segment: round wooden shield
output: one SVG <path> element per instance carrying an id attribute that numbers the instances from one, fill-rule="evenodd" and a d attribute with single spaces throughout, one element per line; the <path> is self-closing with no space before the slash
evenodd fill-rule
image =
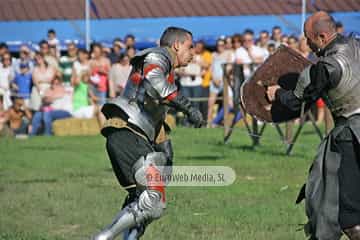
<path id="1" fill-rule="evenodd" d="M 279 85 L 284 89 L 289 90 L 294 90 L 300 73 L 305 67 L 311 64 L 311 62 L 305 58 L 298 52 L 282 45 L 278 48 L 276 52 L 269 57 L 263 64 L 258 67 L 254 73 L 248 80 L 244 82 L 241 88 L 241 96 L 242 104 L 247 113 L 262 121 L 279 123 L 294 119 L 300 116 L 300 111 L 296 112 L 292 111 L 288 108 L 277 101 L 271 103 L 268 99 L 266 92 L 268 86 Z"/>

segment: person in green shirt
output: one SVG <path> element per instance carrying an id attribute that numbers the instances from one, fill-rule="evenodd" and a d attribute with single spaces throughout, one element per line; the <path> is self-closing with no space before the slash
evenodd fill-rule
<path id="1" fill-rule="evenodd" d="M 78 118 L 84 118 L 88 119 L 96 116 L 100 124 L 103 122 L 99 109 L 99 108 L 96 104 L 95 106 L 96 98 L 91 92 L 88 85 L 90 74 L 90 68 L 88 58 L 89 60 L 89 53 L 83 49 L 78 50 L 78 60 L 74 62 L 73 66 L 72 71 L 71 83 L 74 89 L 73 94 L 73 117 Z"/>

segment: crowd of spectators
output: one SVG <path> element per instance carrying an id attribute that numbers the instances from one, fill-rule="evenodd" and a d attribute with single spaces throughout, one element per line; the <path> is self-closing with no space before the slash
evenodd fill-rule
<path id="1" fill-rule="evenodd" d="M 99 110 L 108 98 L 113 98 L 121 94 L 124 88 L 131 70 L 130 60 L 136 53 L 134 36 L 128 35 L 123 40 L 115 37 L 112 48 L 105 48 L 99 43 L 92 43 L 90 52 L 84 49 L 79 49 L 75 43 L 69 42 L 66 47 L 66 51 L 60 51 L 60 46 L 55 31 L 51 29 L 48 33 L 47 39 L 40 41 L 38 51 L 33 51 L 26 45 L 22 45 L 17 55 L 10 53 L 5 43 L 0 43 L 0 134 L 22 134 L 34 136 L 39 134 L 52 135 L 52 124 L 55 120 L 72 117 L 77 118 L 97 118 L 101 125 L 103 118 Z M 194 58 L 189 65 L 176 71 L 177 81 L 184 95 L 195 100 L 194 105 L 200 109 L 208 123 L 209 128 L 221 124 L 223 117 L 223 110 L 214 111 L 214 106 L 223 90 L 223 63 L 242 64 L 245 78 L 248 78 L 257 67 L 282 44 L 286 45 L 298 52 L 308 59 L 315 60 L 315 56 L 311 53 L 304 37 L 283 34 L 280 27 L 274 26 L 271 32 L 264 30 L 257 37 L 252 30 L 248 29 L 241 34 L 236 34 L 218 39 L 214 48 L 205 45 L 203 41 L 196 41 L 193 50 Z M 317 104 L 319 111 L 319 121 L 322 121 L 324 104 L 320 99 Z M 231 96 L 229 102 L 230 108 L 234 107 Z M 338 24 L 339 33 L 343 31 L 342 25 Z M 229 87 L 229 96 L 233 94 Z"/>

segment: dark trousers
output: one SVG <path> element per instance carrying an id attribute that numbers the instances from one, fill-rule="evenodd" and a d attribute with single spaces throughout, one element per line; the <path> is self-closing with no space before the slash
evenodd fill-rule
<path id="1" fill-rule="evenodd" d="M 345 127 L 343 131 L 335 138 L 334 148 L 341 156 L 341 162 L 340 167 L 338 172 L 339 180 L 339 222 L 342 229 L 350 228 L 351 227 L 360 224 L 360 145 L 357 139 L 349 128 Z"/>
<path id="2" fill-rule="evenodd" d="M 117 179 L 121 186 L 126 187 L 137 183 L 134 178 L 135 172 L 133 167 L 137 160 L 146 155 L 154 151 L 154 149 L 150 143 L 150 142 L 125 128 L 115 130 L 107 136 L 106 147 L 113 169 Z"/>
<path id="3" fill-rule="evenodd" d="M 208 100 L 204 100 L 206 101 L 201 101 L 200 104 L 200 110 L 202 114 L 204 119 L 207 119 L 208 111 Z M 204 98 L 208 98 L 209 96 L 209 87 L 201 87 L 201 97 Z"/>

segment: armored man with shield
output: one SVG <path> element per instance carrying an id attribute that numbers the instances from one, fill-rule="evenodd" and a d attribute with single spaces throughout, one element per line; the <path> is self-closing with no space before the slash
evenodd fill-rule
<path id="1" fill-rule="evenodd" d="M 192 106 L 189 100 L 180 94 L 174 80 L 174 69 L 188 64 L 192 58 L 192 33 L 182 28 L 170 27 L 163 32 L 160 41 L 160 47 L 147 49 L 138 53 L 131 61 L 133 68 L 126 86 L 123 95 L 103 105 L 102 111 L 107 120 L 101 133 L 106 137 L 106 148 L 116 176 L 121 186 L 127 190 L 128 194 L 121 210 L 111 224 L 92 239 L 99 240 L 111 240 L 123 233 L 126 240 L 137 239 L 144 233 L 146 225 L 162 216 L 165 208 L 165 184 L 160 176 L 164 174 L 165 169 L 171 168 L 173 155 L 171 143 L 167 136 L 170 129 L 164 121 L 169 107 L 187 114 L 189 121 L 199 128 L 203 123 L 202 114 Z"/>
<path id="2" fill-rule="evenodd" d="M 311 49 L 318 55 L 319 61 L 315 64 L 310 65 L 301 72 L 294 90 L 286 90 L 278 86 L 271 86 L 267 88 L 267 96 L 270 101 L 280 103 L 293 111 L 298 111 L 304 106 L 315 101 L 320 97 L 324 99 L 332 114 L 335 123 L 335 127 L 319 146 L 318 153 L 312 165 L 307 182 L 301 193 L 305 199 L 306 212 L 309 221 L 305 228 L 311 239 L 328 240 L 339 240 L 343 232 L 352 240 L 360 240 L 360 42 L 352 37 L 345 37 L 336 33 L 334 19 L 325 12 L 317 12 L 308 18 L 305 24 L 305 36 Z"/>

